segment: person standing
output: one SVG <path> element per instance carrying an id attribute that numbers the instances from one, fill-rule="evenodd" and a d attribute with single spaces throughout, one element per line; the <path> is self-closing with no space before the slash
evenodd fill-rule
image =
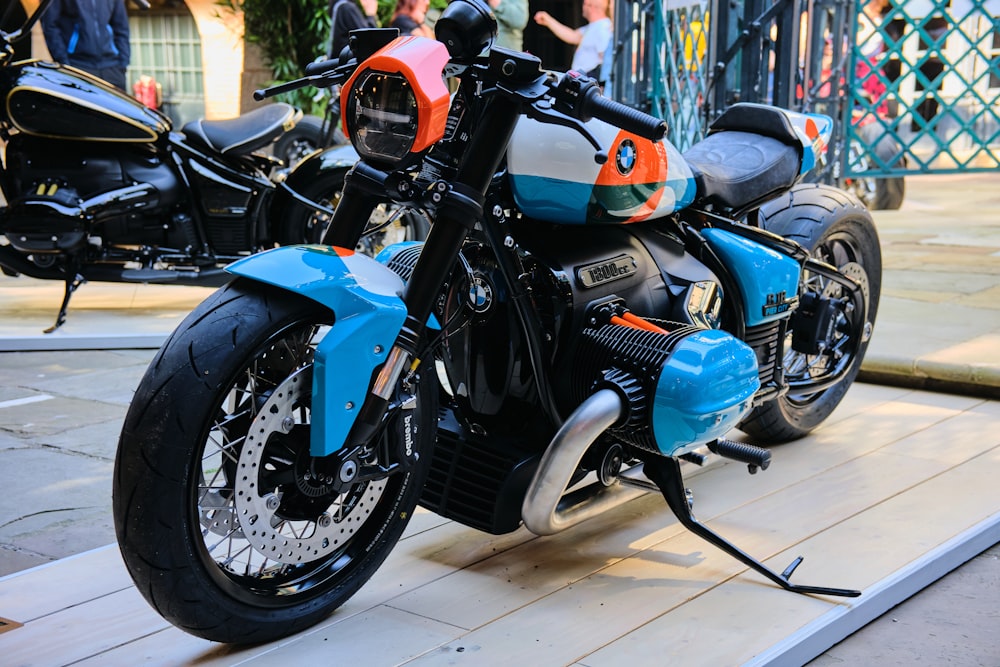
<path id="1" fill-rule="evenodd" d="M 389 27 L 397 28 L 402 36 L 411 35 L 433 38 L 433 30 L 424 23 L 429 5 L 429 0 L 398 0 L 393 14 L 390 21 Z"/>
<path id="2" fill-rule="evenodd" d="M 584 0 L 582 8 L 583 17 L 589 22 L 580 28 L 574 29 L 563 24 L 544 11 L 537 12 L 534 16 L 535 22 L 547 28 L 562 41 L 577 46 L 570 68 L 595 78 L 599 78 L 602 63 L 613 38 L 612 24 L 609 14 L 609 0 Z"/>
<path id="3" fill-rule="evenodd" d="M 102 79 L 122 90 L 126 91 L 126 71 L 130 61 L 129 24 L 124 0 L 54 0 L 41 19 L 43 33 L 51 57 L 57 62 L 81 69 Z"/>
<path id="4" fill-rule="evenodd" d="M 523 51 L 523 30 L 527 24 L 529 15 L 528 0 L 488 0 L 498 24 L 498 33 L 495 45 L 518 51 Z"/>
<path id="5" fill-rule="evenodd" d="M 355 0 L 331 0 L 330 6 L 331 24 L 331 40 L 327 58 L 336 58 L 349 43 L 349 34 L 352 30 L 378 27 L 377 20 L 377 0 L 360 0 L 360 7 Z"/>

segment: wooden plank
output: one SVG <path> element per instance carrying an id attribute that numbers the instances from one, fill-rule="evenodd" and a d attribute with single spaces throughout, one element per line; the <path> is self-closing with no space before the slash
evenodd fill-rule
<path id="1" fill-rule="evenodd" d="M 69 607 L 28 623 L 14 631 L 0 635 L 0 652 L 4 657 L 5 663 L 22 667 L 48 667 L 68 664 L 108 650 L 126 641 L 167 627 L 168 623 L 153 612 L 134 587 L 106 595 L 88 603 Z"/>
<path id="2" fill-rule="evenodd" d="M 506 536 L 489 536 L 418 509 L 404 539 L 370 583 L 322 625 L 280 642 L 246 649 L 212 645 L 166 625 L 133 590 L 114 546 L 0 579 L 0 615 L 20 621 L 10 608 L 33 614 L 28 625 L 0 635 L 0 650 L 35 664 L 133 665 L 146 661 L 174 664 L 224 665 L 297 663 L 298 649 L 316 656 L 351 656 L 362 645 L 364 660 L 381 664 L 506 664 L 519 660 L 537 664 L 623 664 L 614 646 L 636 651 L 637 664 L 668 663 L 668 647 L 687 643 L 691 652 L 679 651 L 677 661 L 698 664 L 698 647 L 708 640 L 720 652 L 727 643 L 706 632 L 726 632 L 726 624 L 774 622 L 760 631 L 758 656 L 830 612 L 850 608 L 841 601 L 799 596 L 779 590 L 726 555 L 680 528 L 657 496 L 650 495 L 558 535 L 537 539 L 522 529 Z M 773 469 L 751 477 L 736 463 L 688 475 L 700 518 L 779 570 L 798 552 L 808 557 L 795 578 L 803 583 L 876 586 L 885 576 L 854 568 L 902 567 L 941 542 L 915 543 L 882 535 L 885 521 L 905 522 L 898 529 L 916 539 L 923 520 L 955 528 L 953 494 L 975 495 L 980 509 L 1000 499 L 983 490 L 984 481 L 953 477 L 959 468 L 989 479 L 1000 438 L 1000 403 L 857 385 L 832 419 L 809 438 L 775 448 Z M 905 499 L 918 504 L 913 517 L 878 509 Z M 736 621 L 705 605 L 717 598 L 731 604 Z M 925 486 L 943 511 L 919 511 Z M 696 630 L 676 623 L 686 610 L 695 617 Z M 45 642 L 43 661 L 27 655 L 38 642 Z M 390 647 L 377 639 L 398 631 L 401 641 Z M 950 491 L 934 484 L 945 479 L 958 480 Z M 872 549 L 888 551 L 870 564 L 868 554 Z M 776 611 L 786 610 L 798 624 L 788 623 Z M 93 637 L 75 635 L 74 626 L 85 628 Z"/>
<path id="3" fill-rule="evenodd" d="M 779 567 L 801 550 L 823 555 L 809 564 L 820 579 L 838 576 L 864 588 L 866 595 L 883 580 L 908 567 L 915 560 L 973 528 L 1000 515 L 1000 498 L 989 470 L 997 470 L 1000 463 L 1000 446 L 896 495 L 892 494 L 866 511 L 832 525 L 806 541 L 772 559 L 771 567 Z M 681 661 L 688 665 L 710 665 L 756 663 L 755 657 L 764 657 L 770 647 L 827 614 L 836 617 L 865 602 L 865 597 L 830 604 L 817 597 L 790 595 L 774 587 L 756 573 L 746 573 L 710 590 L 682 607 L 674 609 L 578 661 L 588 667 L 661 665 Z M 823 643 L 812 646 L 811 655 L 801 653 L 798 658 L 811 659 L 839 640 L 828 636 Z M 681 641 L 664 641 L 668 637 L 682 637 Z M 954 502 L 941 503 L 943 497 L 951 498 Z M 650 645 L 658 647 L 653 656 Z"/>
<path id="4" fill-rule="evenodd" d="M 103 547 L 7 576 L 0 580 L 0 609 L 7 616 L 23 623 L 28 623 L 63 609 L 116 592 L 132 588 L 132 581 L 126 571 L 116 544 Z"/>
<path id="5" fill-rule="evenodd" d="M 495 655 L 514 662 L 568 664 L 618 638 L 618 632 L 628 633 L 663 614 L 701 596 L 744 568 L 691 535 L 682 534 L 547 596 L 511 614 L 499 618 L 421 660 L 416 664 L 444 664 L 457 659 L 453 651 L 459 646 L 476 649 L 476 660 Z M 821 528 L 840 524 L 891 497 L 939 476 L 947 468 L 938 462 L 906 458 L 889 452 L 851 460 L 827 473 L 791 486 L 786 492 L 771 494 L 726 514 L 713 525 L 761 559 L 815 536 Z M 806 583 L 870 585 L 870 578 L 857 576 L 851 567 L 845 567 L 845 560 L 853 554 L 858 568 L 868 559 L 857 558 L 856 550 L 830 562 L 827 546 L 808 548 L 809 541 L 770 564 L 779 571 L 801 550 L 810 554 L 798 578 Z M 823 613 L 831 602 L 792 595 L 766 584 L 766 595 L 779 594 L 779 605 L 810 604 Z M 741 527 L 762 516 L 776 516 L 778 524 L 763 531 Z M 657 664 L 664 664 L 662 651 L 650 651 L 645 646 Z M 507 638 L 519 635 L 525 640 L 507 647 Z M 862 539 L 848 544 L 865 544 Z M 717 664 L 737 664 L 727 660 Z"/>

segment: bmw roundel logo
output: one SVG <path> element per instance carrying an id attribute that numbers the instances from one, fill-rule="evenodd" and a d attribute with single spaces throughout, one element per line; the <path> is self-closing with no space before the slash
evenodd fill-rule
<path id="1" fill-rule="evenodd" d="M 475 312 L 482 313 L 489 309 L 492 304 L 493 298 L 493 291 L 491 285 L 480 276 L 476 276 L 474 283 L 470 286 L 468 294 L 469 302 Z"/>
<path id="2" fill-rule="evenodd" d="M 637 157 L 637 151 L 634 142 L 630 139 L 625 138 L 619 143 L 616 155 L 616 165 L 618 170 L 621 175 L 626 176 L 631 173 L 636 163 Z"/>

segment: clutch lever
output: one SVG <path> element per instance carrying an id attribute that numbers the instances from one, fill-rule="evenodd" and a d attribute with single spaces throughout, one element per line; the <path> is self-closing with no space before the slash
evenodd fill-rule
<path id="1" fill-rule="evenodd" d="M 253 100 L 260 101 L 281 94 L 309 86 L 324 88 L 340 84 L 347 80 L 348 75 L 353 68 L 345 72 L 341 67 L 335 70 L 300 78 L 263 89 L 258 89 L 253 92 Z"/>

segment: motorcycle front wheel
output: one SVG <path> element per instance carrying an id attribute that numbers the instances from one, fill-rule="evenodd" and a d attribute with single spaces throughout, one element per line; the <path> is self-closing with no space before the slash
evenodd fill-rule
<path id="1" fill-rule="evenodd" d="M 355 249 L 374 258 L 385 246 L 404 241 L 425 241 L 430 225 L 428 218 L 418 211 L 396 205 L 380 204 L 373 212 L 363 235 Z M 276 239 L 281 246 L 299 243 L 319 243 L 331 221 L 330 214 L 298 204 L 293 210 L 283 227 L 283 235 Z M 350 170 L 345 168 L 302 188 L 300 194 L 306 198 L 321 204 L 328 209 L 335 209 L 340 201 L 346 174 Z"/>
<path id="2" fill-rule="evenodd" d="M 313 353 L 317 342 L 337 325 L 333 313 L 306 298 L 240 278 L 217 291 L 187 317 L 156 355 L 135 393 L 121 435 L 114 471 L 113 506 L 117 537 L 127 568 L 143 596 L 166 620 L 196 636 L 224 643 L 265 642 L 295 633 L 322 620 L 343 603 L 371 577 L 398 540 L 415 506 L 430 463 L 436 417 L 437 379 L 429 372 L 397 388 L 396 405 L 406 405 L 406 419 L 390 413 L 383 433 L 358 460 L 364 470 L 386 468 L 408 446 L 418 452 L 415 464 L 359 482 L 335 485 L 335 456 L 314 459 L 309 452 Z"/>
<path id="3" fill-rule="evenodd" d="M 800 278 L 799 301 L 812 297 L 830 313 L 829 325 L 821 332 L 810 332 L 804 337 L 819 339 L 815 350 L 799 351 L 793 343 L 797 326 L 810 326 L 793 317 L 784 345 L 783 372 L 792 389 L 785 394 L 753 409 L 738 427 L 764 444 L 784 442 L 804 436 L 826 419 L 840 402 L 857 375 L 868 346 L 879 303 L 882 267 L 880 244 L 874 222 L 868 210 L 853 196 L 842 190 L 823 184 L 802 184 L 763 206 L 760 212 L 760 227 L 799 243 L 815 258 L 835 267 L 861 284 L 867 305 L 865 318 L 857 317 L 857 309 L 851 307 L 844 286 L 807 270 Z M 810 389 L 841 373 L 844 377 L 836 384 L 820 390 Z"/>

